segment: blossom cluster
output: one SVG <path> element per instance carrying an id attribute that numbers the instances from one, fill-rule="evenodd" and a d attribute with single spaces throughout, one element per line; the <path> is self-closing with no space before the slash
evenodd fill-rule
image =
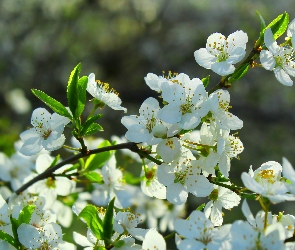
<path id="1" fill-rule="evenodd" d="M 104 130 L 96 121 L 103 115 L 94 113 L 105 105 L 114 110 L 126 111 L 116 91 L 107 84 L 95 79 L 94 73 L 78 78 L 82 65 L 77 65 L 70 75 L 67 91 L 68 108 L 39 90 L 33 90 L 34 94 L 53 110 L 53 115 L 44 108 L 38 108 L 33 111 L 31 121 L 33 127 L 19 134 L 21 141 L 15 143 L 15 153 L 9 157 L 0 151 L 0 249 L 76 249 L 75 244 L 64 241 L 62 229 L 70 227 L 75 215 L 85 223 L 86 235 L 75 229 L 72 241 L 88 250 L 105 249 L 123 250 L 142 249 L 166 249 L 166 239 L 158 232 L 174 231 L 176 247 L 181 250 L 196 249 L 228 250 L 233 249 L 295 249 L 294 237 L 295 216 L 283 213 L 273 214 L 269 209 L 271 204 L 295 200 L 295 171 L 290 162 L 283 156 L 283 162 L 268 161 L 255 170 L 242 173 L 241 177 L 244 187 L 239 187 L 230 180 L 233 158 L 238 159 L 245 148 L 236 131 L 243 127 L 243 121 L 231 112 L 229 87 L 246 73 L 250 66 L 254 67 L 258 58 L 265 69 L 274 71 L 275 77 L 284 85 L 290 86 L 294 83 L 289 76 L 295 76 L 294 63 L 295 19 L 287 26 L 289 18 L 285 12 L 267 27 L 263 21 L 260 37 L 252 51 L 254 55 L 241 63 L 246 54 L 247 34 L 240 29 L 226 37 L 219 33 L 210 34 L 205 48 L 197 49 L 193 55 L 198 64 L 222 76 L 220 83 L 210 91 L 206 90 L 209 78 L 192 78 L 186 74 L 169 72 L 160 76 L 149 72 L 144 79 L 149 88 L 157 93 L 158 99 L 150 97 L 143 102 L 137 115 L 122 116 L 121 123 L 128 129 L 124 137 L 112 136 L 111 142 L 101 138 L 89 139 L 94 133 Z M 223 209 L 230 210 L 241 203 L 242 197 L 260 201 L 262 209 L 254 217 L 245 199 L 240 208 L 248 221 L 237 220 L 231 224 L 223 224 Z M 123 155 L 141 168 L 141 176 L 135 177 L 117 163 L 116 152 L 120 148 Z M 189 194 L 210 200 L 194 210 L 187 219 L 183 219 Z M 76 153 L 63 161 L 59 155 L 53 157 L 50 153 L 64 146 L 67 150 Z M 93 109 L 85 120 L 82 114 L 86 104 L 86 92 L 92 96 Z M 67 147 L 64 132 L 65 126 L 72 129 L 72 145 Z M 287 29 L 287 36 L 283 44 L 278 45 L 276 40 Z M 277 28 L 278 23 L 286 26 Z M 75 159 L 80 161 L 72 164 Z M 239 66 L 233 66 L 241 61 Z"/>

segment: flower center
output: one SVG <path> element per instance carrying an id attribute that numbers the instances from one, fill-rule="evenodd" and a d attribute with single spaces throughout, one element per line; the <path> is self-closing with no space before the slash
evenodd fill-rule
<path id="1" fill-rule="evenodd" d="M 275 182 L 275 175 L 273 170 L 269 169 L 264 169 L 266 170 L 261 170 L 258 175 L 261 179 L 267 180 L 268 182 L 273 183 Z"/>
<path id="2" fill-rule="evenodd" d="M 191 98 L 192 97 L 188 96 L 187 95 L 185 103 L 183 103 L 180 107 L 182 114 L 183 115 L 187 113 L 191 113 L 191 109 L 193 106 L 193 104 L 191 102 Z"/>
<path id="3" fill-rule="evenodd" d="M 284 68 L 284 66 L 288 66 L 290 63 L 294 61 L 294 52 L 293 48 L 285 47 L 281 47 L 279 50 L 279 55 L 273 57 L 275 58 L 276 63 L 275 67 L 279 67 Z"/>
<path id="4" fill-rule="evenodd" d="M 46 182 L 46 186 L 49 188 L 56 188 L 55 180 L 51 178 L 48 178 Z"/>
<path id="5" fill-rule="evenodd" d="M 117 95 L 118 97 L 119 93 L 114 90 L 116 89 L 110 88 L 110 87 L 108 83 L 101 82 L 100 80 L 96 80 L 97 83 L 100 90 L 101 89 L 103 92 L 108 93 L 113 93 Z"/>

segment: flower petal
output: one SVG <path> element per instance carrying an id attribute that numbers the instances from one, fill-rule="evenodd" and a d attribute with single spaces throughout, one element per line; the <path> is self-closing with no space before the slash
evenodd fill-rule
<path id="1" fill-rule="evenodd" d="M 211 65 L 211 67 L 212 71 L 213 71 L 218 74 L 222 76 L 225 76 L 233 73 L 235 69 L 235 67 L 231 64 L 228 63 L 224 61 L 220 62 L 216 62 Z"/>
<path id="2" fill-rule="evenodd" d="M 279 82 L 283 84 L 284 85 L 288 86 L 292 86 L 293 84 L 293 82 L 289 75 L 280 67 L 278 67 L 274 69 L 275 76 Z"/>

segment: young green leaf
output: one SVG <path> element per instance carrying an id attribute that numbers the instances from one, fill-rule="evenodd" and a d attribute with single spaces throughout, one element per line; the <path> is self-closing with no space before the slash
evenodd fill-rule
<path id="1" fill-rule="evenodd" d="M 141 183 L 142 179 L 141 177 L 137 177 L 132 174 L 131 172 L 125 171 L 124 172 L 124 179 L 126 182 L 127 183 L 132 185 L 136 185 Z"/>
<path id="2" fill-rule="evenodd" d="M 198 206 L 196 210 L 199 210 L 200 211 L 204 209 L 205 205 L 205 203 L 201 204 L 200 206 Z"/>
<path id="3" fill-rule="evenodd" d="M 84 136 L 88 129 L 91 125 L 92 124 L 97 120 L 100 118 L 101 118 L 102 114 L 96 114 L 98 115 L 94 115 L 88 118 L 82 126 L 82 128 L 80 132 L 80 135 L 83 136 Z"/>
<path id="4" fill-rule="evenodd" d="M 98 240 L 102 239 L 103 237 L 103 231 L 102 220 L 99 218 L 97 208 L 93 205 L 88 204 L 84 209 L 80 212 L 79 217 L 84 219 L 85 220 L 87 225 L 92 231 Z"/>
<path id="5" fill-rule="evenodd" d="M 114 215 L 114 204 L 115 198 L 113 198 L 109 203 L 107 208 L 103 222 L 103 230 L 104 238 L 105 242 L 109 242 L 113 233 Z"/>
<path id="6" fill-rule="evenodd" d="M 24 207 L 20 213 L 18 219 L 18 225 L 21 225 L 22 223 L 29 224 L 29 223 L 31 219 L 31 217 L 35 209 L 35 205 L 28 205 Z"/>
<path id="7" fill-rule="evenodd" d="M 266 25 L 264 20 L 261 14 L 257 11 L 256 10 L 256 14 L 259 16 L 260 20 L 260 39 L 263 39 L 263 36 Z"/>
<path id="8" fill-rule="evenodd" d="M 250 65 L 248 64 L 244 64 L 242 65 L 240 66 L 242 67 L 238 67 L 231 76 L 228 81 L 229 82 L 231 83 L 241 78 L 246 74 L 248 70 Z"/>
<path id="9" fill-rule="evenodd" d="M 60 155 L 57 155 L 54 159 L 50 165 L 50 167 L 52 167 L 56 165 L 60 159 Z"/>
<path id="10" fill-rule="evenodd" d="M 101 127 L 100 125 L 96 123 L 92 123 L 87 129 L 85 133 L 84 132 L 83 136 L 88 136 L 96 133 L 100 131 L 103 131 L 102 125 Z"/>
<path id="11" fill-rule="evenodd" d="M 72 117 L 68 110 L 67 110 L 65 106 L 64 106 L 59 102 L 53 98 L 41 91 L 36 89 L 31 89 L 32 93 L 49 107 L 56 113 L 67 118 L 72 119 Z"/>
<path id="12" fill-rule="evenodd" d="M 75 117 L 80 117 L 84 109 L 86 101 L 86 90 L 87 86 L 88 78 L 87 76 L 82 76 L 78 81 L 78 87 L 77 91 L 78 93 L 78 105 L 76 110 Z"/>
<path id="13" fill-rule="evenodd" d="M 17 222 L 19 221 L 11 216 L 13 215 L 10 215 L 10 220 L 12 228 L 12 231 L 14 239 L 18 239 L 17 228 L 21 225 Z"/>
<path id="14" fill-rule="evenodd" d="M 286 30 L 288 26 L 289 22 L 289 17 L 288 13 L 284 12 L 286 13 L 280 15 L 276 18 L 268 25 L 265 27 L 264 31 L 264 33 L 266 29 L 271 28 L 272 31 L 274 36 L 274 39 L 276 39 L 282 35 Z"/>
<path id="15" fill-rule="evenodd" d="M 9 234 L 2 230 L 0 230 L 0 239 L 2 239 L 2 240 L 7 242 L 11 245 L 15 247 L 17 249 L 21 249 L 21 244 L 17 241 L 19 240 L 16 240 Z"/>
<path id="16" fill-rule="evenodd" d="M 103 181 L 103 178 L 102 177 L 99 173 L 95 172 L 88 172 L 90 173 L 86 173 L 85 176 L 87 179 L 94 183 L 99 183 L 100 185 Z"/>
<path id="17" fill-rule="evenodd" d="M 202 81 L 205 88 L 209 85 L 210 75 L 208 75 L 208 76 L 202 79 L 201 81 Z"/>
<path id="18" fill-rule="evenodd" d="M 81 63 L 79 63 L 74 69 L 71 73 L 68 82 L 67 91 L 68 105 L 75 119 L 79 119 L 79 115 L 77 118 L 77 112 L 79 99 L 78 88 L 79 75 L 81 70 Z"/>
<path id="19" fill-rule="evenodd" d="M 92 171 L 93 171 L 96 169 L 100 168 L 104 165 L 107 160 L 109 160 L 112 154 L 112 152 L 111 151 L 107 151 L 101 153 L 90 155 L 87 160 L 85 164 L 85 170 Z M 107 140 L 103 141 L 98 147 L 99 148 L 108 147 L 106 146 L 111 146 L 111 143 Z"/>

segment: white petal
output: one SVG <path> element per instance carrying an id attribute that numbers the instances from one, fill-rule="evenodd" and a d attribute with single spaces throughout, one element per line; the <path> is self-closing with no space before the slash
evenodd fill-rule
<path id="1" fill-rule="evenodd" d="M 198 64 L 203 67 L 210 70 L 212 63 L 216 62 L 216 58 L 207 51 L 207 49 L 203 48 L 200 49 L 195 51 L 194 54 L 195 59 Z"/>
<path id="2" fill-rule="evenodd" d="M 259 232 L 254 229 L 250 224 L 245 221 L 242 221 L 238 220 L 240 221 L 235 221 L 232 225 L 230 232 L 231 232 L 232 238 L 231 245 L 233 250 L 238 249 L 256 249 L 256 243 L 258 235 Z"/>
<path id="3" fill-rule="evenodd" d="M 215 201 L 213 206 L 212 209 L 210 218 L 214 226 L 221 226 L 223 222 L 222 207 L 221 202 L 217 201 Z"/>
<path id="4" fill-rule="evenodd" d="M 23 244 L 25 247 L 35 249 L 41 246 L 42 242 L 39 241 L 40 234 L 37 229 L 37 228 L 29 224 L 24 224 L 23 222 L 17 229 L 18 238 L 21 244 Z"/>
<path id="5" fill-rule="evenodd" d="M 164 121 L 168 123 L 173 124 L 179 122 L 181 119 L 182 114 L 180 109 L 180 105 L 177 103 L 173 103 L 173 102 L 163 107 L 158 113 L 158 117 Z"/>
<path id="6" fill-rule="evenodd" d="M 277 55 L 278 51 L 279 51 L 279 47 L 274 39 L 273 34 L 271 28 L 269 28 L 265 31 L 264 36 L 264 41 L 266 46 L 273 55 Z"/>
<path id="7" fill-rule="evenodd" d="M 155 249 L 162 250 L 166 250 L 166 243 L 162 235 L 160 234 L 155 230 L 149 230 L 146 234 L 142 245 L 142 249 L 145 250 Z"/>
<path id="8" fill-rule="evenodd" d="M 172 203 L 176 205 L 180 205 L 184 203 L 187 200 L 188 194 L 185 187 L 179 183 L 173 183 L 167 187 L 167 200 Z"/>
<path id="9" fill-rule="evenodd" d="M 190 228 L 191 222 L 188 220 L 180 219 L 176 219 L 174 222 L 174 228 L 177 232 L 179 234 L 186 237 L 191 239 L 195 238 L 196 234 L 197 233 L 193 230 L 189 230 L 191 229 L 195 229 L 195 226 L 192 227 L 194 228 Z"/>
<path id="10" fill-rule="evenodd" d="M 156 150 L 158 155 L 160 155 L 162 158 L 164 162 L 169 163 L 176 159 L 180 156 L 181 152 L 181 146 L 180 142 L 177 138 L 173 137 L 173 138 L 166 139 L 161 141 L 158 145 Z"/>
<path id="11" fill-rule="evenodd" d="M 147 229 L 137 228 L 129 228 L 131 229 L 127 229 L 130 234 L 135 238 L 141 241 L 143 241 L 145 236 L 147 232 Z"/>
<path id="12" fill-rule="evenodd" d="M 31 117 L 31 123 L 35 128 L 37 125 L 37 128 L 40 124 L 47 125 L 51 118 L 51 115 L 46 109 L 42 108 L 38 108 L 34 110 Z"/>
<path id="13" fill-rule="evenodd" d="M 291 75 L 291 76 L 295 77 L 295 63 L 292 61 L 288 63 L 288 66 L 285 66 L 284 69 L 286 70 L 287 74 Z"/>
<path id="14" fill-rule="evenodd" d="M 162 82 L 157 75 L 156 75 L 152 73 L 148 73 L 146 77 L 144 77 L 144 79 L 146 83 L 151 89 L 156 91 L 159 92 L 160 92 L 161 88 L 160 90 L 161 82 Z"/>
<path id="15" fill-rule="evenodd" d="M 201 118 L 195 113 L 185 113 L 182 117 L 181 121 L 179 122 L 179 126 L 184 129 L 186 130 L 190 130 L 195 128 L 200 124 L 201 120 Z"/>
<path id="16" fill-rule="evenodd" d="M 235 69 L 235 67 L 231 64 L 228 63 L 224 61 L 220 62 L 216 62 L 211 65 L 211 67 L 212 71 L 213 71 L 218 74 L 222 76 L 226 76 L 233 73 Z"/>
<path id="17" fill-rule="evenodd" d="M 232 191 L 226 188 L 220 188 L 219 194 L 220 198 L 221 203 L 222 201 L 222 206 L 226 209 L 230 209 L 239 204 L 241 199 L 239 195 L 238 195 Z"/>
<path id="18" fill-rule="evenodd" d="M 292 37 L 295 33 L 295 19 L 294 19 L 289 23 L 287 31 L 287 35 L 288 37 Z"/>
<path id="19" fill-rule="evenodd" d="M 186 183 L 188 191 L 197 197 L 205 197 L 209 195 L 213 190 L 214 189 L 214 185 L 208 181 L 208 180 L 205 176 L 201 175 L 191 176 L 190 174 L 188 178 L 186 181 Z"/>
<path id="20" fill-rule="evenodd" d="M 257 193 L 260 194 L 264 191 L 260 184 L 257 182 L 252 178 L 251 177 L 248 173 L 243 172 L 241 176 L 241 178 L 246 188 L 247 188 L 252 191 Z"/>
<path id="21" fill-rule="evenodd" d="M 63 127 L 69 123 L 70 121 L 70 119 L 66 117 L 56 114 L 58 113 L 53 113 L 51 117 L 51 119 L 49 123 L 50 123 L 50 126 L 52 130 L 56 130 L 59 127 Z"/>
<path id="22" fill-rule="evenodd" d="M 76 243 L 83 247 L 94 247 L 94 245 L 84 236 L 76 232 L 73 232 L 73 238 Z"/>
<path id="23" fill-rule="evenodd" d="M 260 53 L 260 60 L 263 67 L 267 70 L 273 70 L 274 66 L 275 68 L 276 62 L 274 58 L 272 53 L 266 50 L 262 50 Z"/>
<path id="24" fill-rule="evenodd" d="M 244 48 L 240 47 L 234 47 L 234 48 L 230 53 L 229 58 L 225 61 L 230 64 L 235 64 L 241 61 L 245 56 L 246 52 Z"/>
<path id="25" fill-rule="evenodd" d="M 139 110 L 140 115 L 143 117 L 151 119 L 157 115 L 157 111 L 160 109 L 159 104 L 159 103 L 155 98 L 149 97 L 143 102 Z"/>
<path id="26" fill-rule="evenodd" d="M 74 183 L 74 182 L 65 177 L 56 177 L 56 187 L 55 189 L 57 194 L 63 196 L 69 195 L 73 189 Z"/>
<path id="27" fill-rule="evenodd" d="M 158 168 L 157 175 L 159 182 L 167 186 L 173 183 L 175 178 L 173 167 L 169 165 L 164 163 L 165 164 L 161 164 Z"/>
<path id="28" fill-rule="evenodd" d="M 292 86 L 293 84 L 293 82 L 290 77 L 282 68 L 278 67 L 274 69 L 275 76 L 279 82 L 283 84 L 284 85 L 288 86 Z"/>
<path id="29" fill-rule="evenodd" d="M 248 42 L 248 38 L 247 33 L 246 33 L 241 30 L 240 30 L 233 33 L 228 36 L 227 40 L 229 44 L 229 47 L 233 47 L 231 46 L 232 44 L 236 45 L 234 47 L 240 47 L 244 49 L 246 48 L 246 43 Z"/>
<path id="30" fill-rule="evenodd" d="M 54 223 L 48 223 L 50 224 L 46 224 L 43 228 L 45 232 L 45 236 L 47 241 L 53 245 L 57 244 L 56 245 L 62 241 L 62 232 L 61 228 L 58 224 Z"/>
<path id="31" fill-rule="evenodd" d="M 33 137 L 28 139 L 24 141 L 24 143 L 19 150 L 20 153 L 26 156 L 30 156 L 34 155 L 38 153 L 43 149 L 42 144 L 41 138 L 36 136 Z M 26 132 L 28 131 L 26 131 L 21 134 L 21 135 Z"/>
<path id="32" fill-rule="evenodd" d="M 65 141 L 65 137 L 66 136 L 62 135 L 60 137 L 55 139 L 51 139 L 51 137 L 47 138 L 47 140 L 43 140 L 43 146 L 46 150 L 51 151 L 57 150 L 58 149 L 62 147 Z"/>
<path id="33" fill-rule="evenodd" d="M 38 156 L 36 160 L 36 170 L 38 174 L 39 172 L 39 174 L 44 172 L 45 170 L 49 168 L 54 159 L 54 158 L 47 154 L 42 154 Z"/>
<path id="34" fill-rule="evenodd" d="M 242 204 L 242 211 L 245 217 L 250 224 L 251 225 L 255 228 L 256 226 L 256 221 L 247 203 L 246 199 L 245 199 Z"/>
<path id="35" fill-rule="evenodd" d="M 283 158 L 283 164 L 282 162 L 283 167 L 283 171 L 284 177 L 288 179 L 289 180 L 291 180 L 294 185 L 295 183 L 295 171 L 290 162 L 284 157 Z"/>
<path id="36" fill-rule="evenodd" d="M 88 76 L 87 90 L 94 98 L 96 95 L 97 83 L 95 81 L 95 75 L 96 74 L 92 73 Z"/>

